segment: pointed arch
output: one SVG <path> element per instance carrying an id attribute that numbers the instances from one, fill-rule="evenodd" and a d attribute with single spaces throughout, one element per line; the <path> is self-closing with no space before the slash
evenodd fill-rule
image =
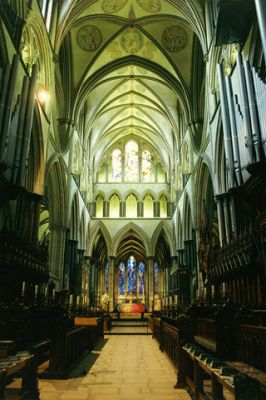
<path id="1" fill-rule="evenodd" d="M 49 200 L 49 214 L 50 218 L 49 223 L 50 228 L 62 226 L 67 227 L 68 225 L 67 195 L 67 189 L 65 169 L 64 160 L 56 154 L 53 154 L 47 163 L 46 177 L 48 198 Z"/>
<path id="2" fill-rule="evenodd" d="M 153 256 L 155 256 L 156 251 L 156 247 L 160 236 L 163 235 L 166 239 L 166 241 L 169 247 L 171 256 L 175 256 L 175 250 L 173 244 L 173 236 L 171 230 L 169 226 L 166 222 L 162 221 L 157 225 L 157 226 L 152 236 L 151 243 L 152 243 L 151 254 Z"/>
<path id="3" fill-rule="evenodd" d="M 99 233 L 101 233 L 106 242 L 108 256 L 112 256 L 112 239 L 110 234 L 108 230 L 102 221 L 97 221 L 97 223 L 92 227 L 88 245 L 87 252 L 88 256 L 92 256 L 93 248 L 95 241 L 96 238 Z"/>
<path id="4" fill-rule="evenodd" d="M 140 227 L 135 224 L 131 222 L 125 226 L 119 231 L 117 233 L 114 237 L 113 240 L 113 255 L 116 256 L 119 245 L 122 240 L 133 234 L 141 240 L 145 249 L 146 256 L 151 254 L 150 253 L 150 243 L 149 239 L 147 235 Z"/>

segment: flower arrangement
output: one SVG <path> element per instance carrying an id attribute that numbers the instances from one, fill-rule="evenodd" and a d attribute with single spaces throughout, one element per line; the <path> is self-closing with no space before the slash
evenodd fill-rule
<path id="1" fill-rule="evenodd" d="M 103 309 L 106 310 L 107 310 L 110 303 L 110 299 L 107 293 L 104 293 L 101 298 L 100 302 Z"/>

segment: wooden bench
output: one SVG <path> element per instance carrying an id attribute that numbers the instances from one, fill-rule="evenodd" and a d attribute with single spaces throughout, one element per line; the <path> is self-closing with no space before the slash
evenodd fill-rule
<path id="1" fill-rule="evenodd" d="M 233 361 L 235 362 L 227 362 L 228 365 L 243 374 L 258 382 L 258 384 L 260 388 L 261 399 L 266 399 L 266 373 L 251 366 L 245 363 L 237 361 Z"/>
<path id="2" fill-rule="evenodd" d="M 103 317 L 75 317 L 74 322 L 75 326 L 79 326 L 88 327 L 89 329 L 89 349 L 92 350 L 94 345 L 97 341 L 98 339 L 103 338 L 104 334 L 103 319 Z"/>
<path id="3" fill-rule="evenodd" d="M 34 355 L 23 356 L 19 356 L 17 352 L 17 356 L 12 356 L 5 358 L 0 358 L 0 399 L 3 400 L 5 399 L 5 387 L 9 384 L 13 377 L 22 376 L 21 397 L 33 400 L 38 400 L 39 398 L 38 384 L 37 373 L 37 363 Z"/>
<path id="4" fill-rule="evenodd" d="M 222 361 L 218 360 L 213 353 L 206 353 L 206 349 L 202 348 L 195 344 L 187 344 L 182 347 L 182 351 L 180 367 L 182 371 L 184 386 L 187 386 L 193 394 L 195 400 L 207 398 L 204 389 L 204 382 L 209 380 L 211 387 L 211 393 L 208 393 L 208 398 L 215 400 L 224 400 L 224 390 L 231 392 L 236 400 L 265 400 L 265 393 L 262 389 L 261 383 L 250 374 L 247 373 L 244 369 L 236 368 L 236 364 L 244 364 Z"/>

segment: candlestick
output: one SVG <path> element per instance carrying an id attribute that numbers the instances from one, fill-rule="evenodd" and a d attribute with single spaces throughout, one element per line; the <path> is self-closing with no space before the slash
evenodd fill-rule
<path id="1" fill-rule="evenodd" d="M 25 286 L 26 284 L 24 280 L 22 283 L 22 293 L 21 291 L 22 297 L 24 297 L 25 291 Z"/>
<path id="2" fill-rule="evenodd" d="M 72 306 L 73 302 L 73 297 L 72 293 L 69 297 L 69 305 Z"/>
<path id="3" fill-rule="evenodd" d="M 80 298 L 80 296 L 77 296 L 76 301 L 76 305 L 79 306 Z"/>

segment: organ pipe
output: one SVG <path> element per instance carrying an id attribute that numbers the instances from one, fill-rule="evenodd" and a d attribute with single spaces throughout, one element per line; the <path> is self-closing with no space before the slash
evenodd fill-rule
<path id="1" fill-rule="evenodd" d="M 223 69 L 222 64 L 217 64 L 217 69 L 219 82 L 220 92 L 221 111 L 222 117 L 223 127 L 224 143 L 227 162 L 227 166 L 229 170 L 230 182 L 233 187 L 235 183 L 235 178 L 233 158 L 232 144 L 231 135 L 231 129 L 229 121 L 228 105 L 226 99 L 226 95 L 224 86 Z"/>

